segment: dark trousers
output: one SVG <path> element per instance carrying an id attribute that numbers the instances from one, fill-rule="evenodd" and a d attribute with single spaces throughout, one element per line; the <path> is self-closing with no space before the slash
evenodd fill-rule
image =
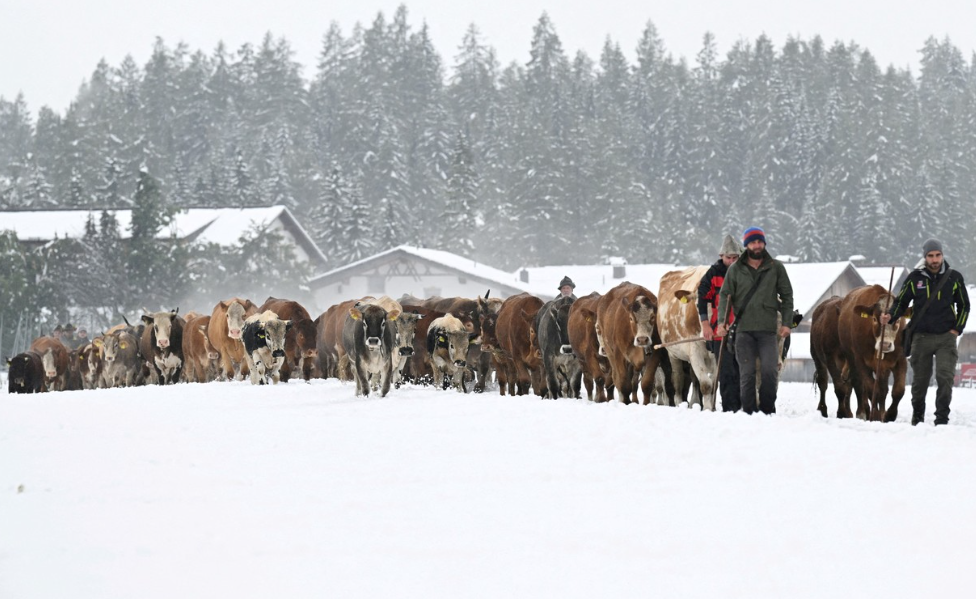
<path id="1" fill-rule="evenodd" d="M 761 380 L 759 392 L 759 409 L 766 414 L 775 413 L 775 405 L 778 377 L 778 355 L 777 336 L 776 332 L 760 331 L 738 332 L 736 334 L 735 353 L 739 368 L 741 406 L 745 413 L 752 414 L 756 409 L 756 387 L 757 359 L 760 365 Z"/>
<path id="2" fill-rule="evenodd" d="M 720 360 L 718 380 L 721 396 L 723 412 L 733 412 L 741 410 L 739 368 L 734 353 L 734 349 L 726 344 L 721 350 L 721 356 L 719 356 L 721 345 L 720 341 L 708 342 L 709 349 L 716 355 L 716 359 Z"/>
<path id="3" fill-rule="evenodd" d="M 947 424 L 949 415 L 953 383 L 958 354 L 956 343 L 957 337 L 950 332 L 942 334 L 915 334 L 912 343 L 912 351 L 910 362 L 913 372 L 912 394 L 913 420 L 921 421 L 924 417 L 926 394 L 932 375 L 934 357 L 937 387 L 935 405 L 935 424 Z"/>

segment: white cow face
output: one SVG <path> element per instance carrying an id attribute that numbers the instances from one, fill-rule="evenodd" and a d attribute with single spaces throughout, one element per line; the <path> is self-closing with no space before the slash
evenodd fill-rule
<path id="1" fill-rule="evenodd" d="M 142 319 L 148 326 L 152 326 L 154 330 L 156 338 L 156 345 L 161 349 L 168 349 L 170 346 L 170 338 L 173 322 L 177 314 L 178 309 L 170 312 L 159 312 L 152 314 L 143 315 Z"/>
<path id="2" fill-rule="evenodd" d="M 45 374 L 48 379 L 51 379 L 57 376 L 57 372 L 54 355 L 52 349 L 48 349 L 42 356 L 42 363 L 44 368 Z"/>
<path id="3" fill-rule="evenodd" d="M 245 307 L 235 300 L 227 309 L 227 315 L 226 313 L 228 335 L 231 339 L 240 340 L 245 320 Z"/>
<path id="4" fill-rule="evenodd" d="M 626 298 L 622 298 L 622 302 L 629 310 L 629 315 L 635 330 L 634 346 L 641 347 L 645 347 L 650 346 L 656 323 L 656 316 L 657 308 L 655 303 L 651 301 L 648 297 L 641 295 L 636 298 L 632 303 L 628 303 Z"/>
<path id="5" fill-rule="evenodd" d="M 106 362 L 111 363 L 116 360 L 119 350 L 120 343 L 118 338 L 114 335 L 107 335 L 103 338 L 101 347 L 102 355 L 102 359 Z"/>

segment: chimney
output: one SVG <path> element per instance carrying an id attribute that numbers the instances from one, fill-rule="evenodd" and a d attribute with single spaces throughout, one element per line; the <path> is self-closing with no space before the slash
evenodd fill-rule
<path id="1" fill-rule="evenodd" d="M 612 275 L 614 279 L 622 279 L 626 277 L 626 267 L 627 261 L 621 257 L 609 257 L 608 262 L 612 267 Z"/>

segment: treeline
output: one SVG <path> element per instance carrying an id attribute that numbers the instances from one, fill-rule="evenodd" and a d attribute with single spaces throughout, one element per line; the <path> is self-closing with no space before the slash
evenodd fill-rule
<path id="1" fill-rule="evenodd" d="M 976 176 L 976 65 L 947 40 L 923 42 L 920 73 L 880 65 L 865 47 L 791 38 L 779 49 L 766 37 L 736 43 L 723 58 L 709 33 L 696 57 L 673 57 L 650 22 L 636 44 L 636 62 L 629 61 L 618 43 L 609 40 L 595 60 L 584 53 L 568 54 L 546 14 L 534 25 L 529 62 L 502 66 L 472 25 L 455 54 L 445 60 L 434 50 L 426 27 L 413 27 L 405 7 L 345 33 L 334 23 L 324 35 L 319 59 L 306 80 L 287 41 L 269 34 L 258 44 L 206 52 L 157 40 L 148 63 L 99 64 L 64 115 L 43 107 L 33 118 L 23 97 L 0 102 L 0 204 L 6 207 L 125 207 L 132 203 L 141 166 L 159 181 L 166 208 L 285 204 L 300 217 L 335 266 L 404 242 L 453 251 L 502 268 L 559 263 L 591 263 L 611 254 L 642 261 L 711 262 L 723 235 L 756 223 L 767 229 L 772 251 L 806 260 L 838 260 L 860 253 L 873 262 L 914 264 L 926 236 L 942 237 L 953 265 L 964 269 L 976 258 L 972 229 Z"/>

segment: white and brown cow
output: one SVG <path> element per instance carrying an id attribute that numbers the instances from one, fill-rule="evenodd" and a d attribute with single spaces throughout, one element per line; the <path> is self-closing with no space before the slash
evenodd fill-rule
<path id="1" fill-rule="evenodd" d="M 233 298 L 228 300 L 221 301 L 214 307 L 208 327 L 208 338 L 212 346 L 220 355 L 222 366 L 221 378 L 240 380 L 248 374 L 244 348 L 241 337 L 246 318 L 257 313 L 257 306 L 248 299 Z"/>
<path id="2" fill-rule="evenodd" d="M 392 355 L 395 349 L 395 338 L 393 321 L 400 315 L 394 312 L 390 313 L 380 306 L 369 304 L 358 304 L 349 308 L 342 326 L 341 343 L 357 384 L 357 395 L 368 396 L 370 389 L 370 378 L 379 381 L 379 393 L 382 398 L 388 393 L 392 379 Z"/>
<path id="3" fill-rule="evenodd" d="M 684 364 L 689 364 L 698 384 L 700 395 L 693 393 L 686 398 L 690 406 L 700 400 L 703 409 L 715 411 L 717 384 L 715 377 L 717 368 L 715 355 L 707 349 L 704 339 L 683 343 L 678 342 L 701 337 L 701 326 L 697 308 L 697 289 L 702 278 L 710 266 L 699 266 L 666 273 L 660 281 L 657 321 L 662 344 L 674 344 L 667 348 L 676 394 L 687 388 Z M 657 397 L 659 402 L 663 401 L 663 393 Z"/>
<path id="4" fill-rule="evenodd" d="M 148 364 L 152 381 L 162 385 L 180 382 L 183 365 L 183 346 L 182 341 L 185 322 L 178 314 L 178 308 L 174 310 L 143 314 L 141 318 L 145 325 L 139 341 L 139 349 L 143 358 Z"/>
<path id="5" fill-rule="evenodd" d="M 399 314 L 394 321 L 395 348 L 392 354 L 393 384 L 399 386 L 404 368 L 414 352 L 414 345 L 417 323 L 424 316 L 416 311 L 405 311 L 400 303 L 388 296 L 367 300 L 366 303 L 377 305 L 384 308 L 390 314 Z"/>

